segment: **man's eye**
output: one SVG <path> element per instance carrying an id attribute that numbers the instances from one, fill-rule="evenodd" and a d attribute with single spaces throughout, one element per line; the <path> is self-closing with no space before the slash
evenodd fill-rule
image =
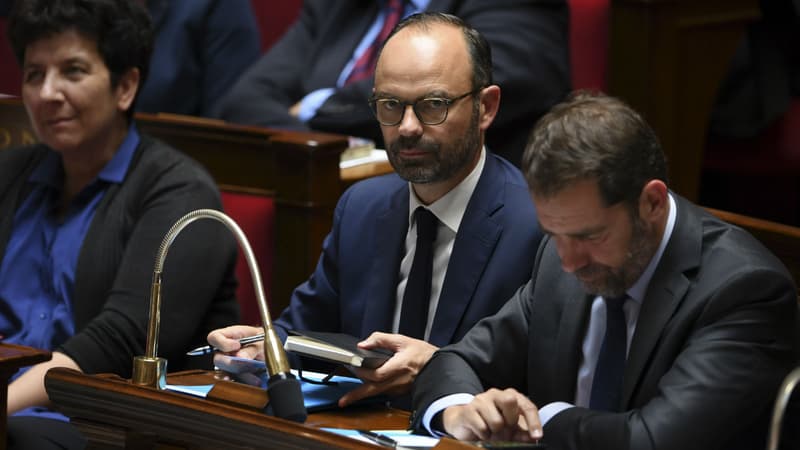
<path id="1" fill-rule="evenodd" d="M 431 98 L 423 100 L 423 104 L 425 108 L 431 110 L 435 110 L 439 109 L 446 108 L 447 104 L 446 100 L 441 98 Z"/>
<path id="2" fill-rule="evenodd" d="M 382 100 L 380 103 L 383 109 L 390 111 L 397 109 L 400 105 L 400 102 L 396 100 L 386 99 L 388 100 Z"/>

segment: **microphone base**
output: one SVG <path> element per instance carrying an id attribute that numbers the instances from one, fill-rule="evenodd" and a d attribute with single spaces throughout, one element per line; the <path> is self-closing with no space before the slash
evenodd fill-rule
<path id="1" fill-rule="evenodd" d="M 269 402 L 266 408 L 267 413 L 273 416 L 300 423 L 304 423 L 307 417 L 307 413 L 304 405 L 304 401 L 299 381 L 290 373 L 279 373 L 269 377 L 267 385 L 267 393 L 269 397 Z"/>
<path id="2" fill-rule="evenodd" d="M 166 358 L 141 356 L 135 356 L 133 363 L 133 369 L 132 380 L 133 384 L 147 386 L 163 390 L 166 386 L 167 362 Z"/>

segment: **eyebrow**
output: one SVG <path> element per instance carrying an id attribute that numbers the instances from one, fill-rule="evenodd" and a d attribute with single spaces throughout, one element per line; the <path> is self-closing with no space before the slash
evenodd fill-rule
<path id="1" fill-rule="evenodd" d="M 442 90 L 434 90 L 421 95 L 416 97 L 413 101 L 416 101 L 428 98 L 449 98 L 449 94 Z M 400 97 L 386 92 L 381 91 L 377 91 L 373 94 L 373 98 L 378 99 L 388 99 L 405 100 Z M 410 101 L 409 99 L 404 101 Z"/>
<path id="2" fill-rule="evenodd" d="M 586 237 L 603 231 L 608 228 L 604 225 L 599 225 L 592 228 L 589 228 L 569 233 L 562 233 L 562 235 L 570 237 L 577 238 Z M 539 227 L 543 233 L 552 236 L 556 234 L 542 225 L 539 221 Z"/>

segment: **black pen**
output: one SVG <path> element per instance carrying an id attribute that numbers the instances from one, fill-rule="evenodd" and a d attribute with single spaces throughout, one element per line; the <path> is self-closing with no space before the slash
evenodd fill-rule
<path id="1" fill-rule="evenodd" d="M 204 346 L 193 349 L 185 354 L 191 356 L 197 356 L 204 355 L 220 350 L 211 346 Z M 239 339 L 240 346 L 243 346 L 257 342 L 263 341 L 264 337 L 263 333 Z"/>
<path id="2" fill-rule="evenodd" d="M 393 439 L 385 435 L 371 431 L 367 430 L 357 430 L 358 433 L 371 441 L 383 446 L 394 448 L 397 446 L 397 442 Z"/>

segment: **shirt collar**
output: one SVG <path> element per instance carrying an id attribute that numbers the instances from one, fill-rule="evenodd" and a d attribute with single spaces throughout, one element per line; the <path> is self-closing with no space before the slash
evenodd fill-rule
<path id="1" fill-rule="evenodd" d="M 118 184 L 122 182 L 130 166 L 135 150 L 139 144 L 140 137 L 134 124 L 131 124 L 124 140 L 112 158 L 97 175 L 96 179 Z M 63 171 L 61 155 L 54 151 L 50 151 L 33 171 L 29 177 L 30 182 L 56 188 L 60 188 L 63 184 Z"/>
<path id="2" fill-rule="evenodd" d="M 641 305 L 647 288 L 655 270 L 663 254 L 673 231 L 677 215 L 676 204 L 671 193 L 668 193 L 669 209 L 667 221 L 665 228 L 659 247 L 640 277 L 627 292 L 629 297 Z"/>
<path id="3" fill-rule="evenodd" d="M 441 222 L 455 233 L 457 233 L 468 203 L 475 188 L 479 180 L 485 165 L 486 155 L 485 147 L 483 147 L 478 162 L 471 172 L 461 182 L 442 197 L 431 204 L 426 206 L 437 218 Z M 417 197 L 410 183 L 409 184 L 409 223 L 412 223 L 412 216 L 417 207 L 424 206 Z"/>

